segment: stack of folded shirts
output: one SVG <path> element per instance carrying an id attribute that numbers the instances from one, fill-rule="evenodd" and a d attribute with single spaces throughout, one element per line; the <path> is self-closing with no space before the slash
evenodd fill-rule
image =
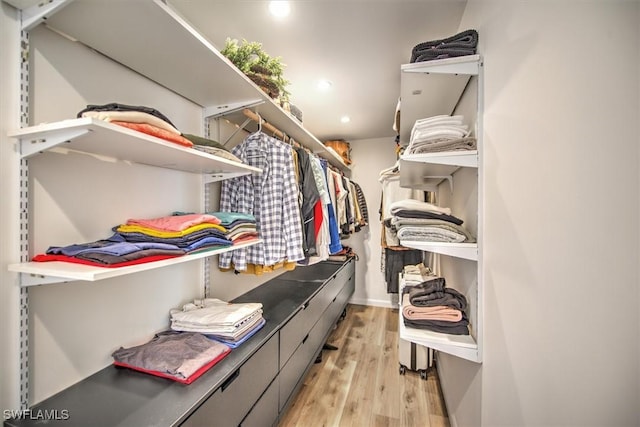
<path id="1" fill-rule="evenodd" d="M 403 268 L 403 278 L 406 286 L 412 286 L 417 285 L 430 279 L 435 276 L 430 268 L 423 265 L 423 263 L 412 265 L 405 265 Z"/>
<path id="2" fill-rule="evenodd" d="M 129 242 L 157 242 L 175 245 L 188 253 L 230 246 L 233 242 L 226 237 L 227 229 L 221 225 L 221 220 L 215 216 L 207 214 L 180 214 L 148 219 L 130 219 L 124 224 L 114 227 L 115 235 L 111 238 Z"/>
<path id="3" fill-rule="evenodd" d="M 452 243 L 475 242 L 475 238 L 462 226 L 463 221 L 452 215 L 449 208 L 437 206 L 433 204 L 410 199 L 399 200 L 390 205 L 391 217 L 389 221 L 399 240 L 406 240 L 430 242 L 445 242 Z"/>
<path id="4" fill-rule="evenodd" d="M 416 120 L 412 129 L 410 137 L 410 141 L 404 153 L 407 154 L 415 154 L 467 150 L 475 150 L 477 146 L 476 138 L 470 137 L 470 133 L 467 126 L 463 124 L 463 116 L 459 115 L 454 116 L 444 115 L 440 115 L 427 118 Z"/>
<path id="5" fill-rule="evenodd" d="M 185 305 L 182 309 L 175 309 L 170 312 L 172 330 L 179 331 L 198 332 L 204 334 L 211 339 L 221 342 L 233 348 L 241 344 L 258 331 L 266 322 L 262 315 L 262 303 L 230 303 L 213 298 L 205 298 Z"/>
<path id="6" fill-rule="evenodd" d="M 182 333 L 167 331 L 158 334 L 150 341 L 144 344 L 129 348 L 120 348 L 113 353 L 114 365 L 125 367 L 157 376 L 171 379 L 188 385 L 225 357 L 231 350 L 228 346 L 211 340 L 199 333 Z"/>
<path id="7" fill-rule="evenodd" d="M 434 277 L 420 284 L 412 286 L 404 286 L 402 302 L 402 313 L 405 325 L 413 328 L 430 330 L 436 332 L 458 335 L 469 335 L 468 322 L 465 312 L 467 305 L 466 298 L 456 290 L 445 286 L 445 279 L 440 277 Z"/>
<path id="8" fill-rule="evenodd" d="M 77 117 L 89 117 L 109 122 L 172 142 L 187 147 L 192 147 L 193 143 L 188 139 L 184 137 L 181 133 L 165 115 L 153 108 L 145 106 L 134 106 L 116 103 L 110 103 L 102 105 L 89 105 L 84 109 L 77 113 Z"/>
<path id="9" fill-rule="evenodd" d="M 157 242 L 143 242 L 133 243 L 108 239 L 88 243 L 74 244 L 62 247 L 52 246 L 47 249 L 45 254 L 39 254 L 33 257 L 34 262 L 61 261 L 103 267 L 121 267 L 155 261 L 184 255 L 186 253 L 184 249 L 172 244 Z"/>
<path id="10" fill-rule="evenodd" d="M 214 216 L 221 220 L 220 225 L 226 229 L 225 236 L 226 238 L 236 244 L 253 240 L 259 237 L 257 229 L 256 220 L 253 215 L 244 213 L 228 212 L 210 212 L 209 214 Z"/>

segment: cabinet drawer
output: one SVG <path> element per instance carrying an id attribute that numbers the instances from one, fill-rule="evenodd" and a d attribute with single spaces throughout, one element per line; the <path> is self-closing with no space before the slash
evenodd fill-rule
<path id="1" fill-rule="evenodd" d="M 322 325 L 323 322 L 318 322 L 308 335 L 299 346 L 285 365 L 281 370 L 279 375 L 280 383 L 280 402 L 279 409 L 282 411 L 299 381 L 301 381 L 304 374 L 307 368 L 313 361 L 314 356 L 323 344 L 322 340 L 324 336 Z"/>
<path id="2" fill-rule="evenodd" d="M 278 404 L 279 398 L 279 378 L 277 377 L 271 384 L 252 409 L 247 416 L 241 423 L 241 427 L 257 427 L 272 426 L 276 424 L 278 419 L 278 412 L 279 408 Z"/>
<path id="3" fill-rule="evenodd" d="M 276 334 L 255 353 L 218 388 L 182 425 L 192 427 L 207 425 L 213 425 L 217 427 L 228 426 L 237 427 L 253 405 L 276 375 L 278 371 L 278 336 Z"/>
<path id="4" fill-rule="evenodd" d="M 280 329 L 280 367 L 281 369 L 314 325 L 325 310 L 328 303 L 325 296 L 326 294 L 321 290 Z"/>
<path id="5" fill-rule="evenodd" d="M 341 269 L 334 278 L 329 281 L 326 285 L 327 293 L 327 298 L 330 303 L 339 293 L 345 285 L 345 284 L 349 279 L 349 277 L 352 277 L 352 272 L 348 265 L 344 267 L 346 268 Z"/>

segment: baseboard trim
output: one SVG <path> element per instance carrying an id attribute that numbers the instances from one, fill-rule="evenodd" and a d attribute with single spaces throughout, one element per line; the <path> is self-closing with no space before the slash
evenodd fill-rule
<path id="1" fill-rule="evenodd" d="M 353 298 L 349 300 L 349 304 L 362 305 L 379 307 L 392 308 L 398 308 L 390 301 L 381 300 L 365 299 L 357 298 Z"/>

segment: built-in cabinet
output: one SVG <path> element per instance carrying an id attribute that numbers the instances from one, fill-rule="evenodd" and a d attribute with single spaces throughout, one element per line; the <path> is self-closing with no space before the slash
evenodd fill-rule
<path id="1" fill-rule="evenodd" d="M 29 93 L 29 32 L 42 24 L 75 43 L 83 45 L 179 96 L 202 108 L 203 127 L 208 134 L 210 120 L 233 115 L 245 108 L 250 108 L 295 139 L 298 143 L 325 158 L 334 166 L 344 170 L 348 169 L 339 156 L 329 150 L 295 119 L 234 66 L 209 42 L 165 1 L 149 0 L 130 2 L 111 2 L 56 0 L 33 5 L 31 1 L 12 0 L 6 1 L 21 10 L 23 64 L 22 77 L 23 105 L 15 107 L 28 111 L 29 95 L 38 97 L 37 93 Z M 21 222 L 24 226 L 18 243 L 24 250 L 25 258 L 30 258 L 29 245 L 33 242 L 29 227 L 29 166 L 32 159 L 49 152 L 76 153 L 115 162 L 127 162 L 200 175 L 204 184 L 252 173 L 258 169 L 102 121 L 89 118 L 75 118 L 32 126 L 27 114 L 23 114 L 23 127 L 8 133 L 15 143 L 21 164 L 21 185 L 23 189 L 20 199 L 4 201 L 21 205 Z M 9 265 L 9 270 L 16 273 L 24 295 L 20 322 L 23 348 L 21 352 L 22 404 L 29 407 L 28 335 L 28 287 L 75 281 L 98 281 L 206 258 L 222 252 L 257 243 L 255 241 L 232 247 L 122 268 L 104 268 L 58 262 L 37 263 L 26 260 Z M 249 355 L 265 378 L 257 396 L 243 396 L 250 405 L 237 410 L 243 418 L 262 394 L 261 403 L 278 396 L 278 409 L 284 408 L 280 401 L 287 396 L 273 378 L 288 366 L 280 362 L 281 340 L 278 323 L 267 339 L 262 340 L 260 350 L 249 346 L 243 354 L 246 360 L 238 361 L 236 356 L 229 356 L 225 363 L 249 370 Z M 317 353 L 318 343 L 326 337 L 329 325 L 337 319 L 335 300 L 347 303 L 341 286 L 329 304 L 303 323 L 309 332 L 302 338 L 285 333 L 281 336 L 294 357 L 298 347 L 309 341 L 307 354 Z M 136 373 L 110 369 L 86 380 L 89 384 L 104 378 L 107 389 L 118 381 L 125 396 L 132 388 L 144 395 L 149 391 L 146 387 L 157 387 L 157 379 L 139 377 Z M 237 386 L 231 385 L 238 374 L 220 369 L 216 377 L 208 382 L 205 390 L 200 386 L 191 387 L 189 393 L 174 387 L 169 394 L 178 399 L 185 393 L 203 400 L 218 382 L 229 381 L 223 385 L 228 396 Z M 90 406 L 108 403 L 114 396 L 97 394 L 93 389 L 82 400 Z M 301 367 L 308 368 L 307 357 L 299 356 L 288 381 L 299 377 Z M 76 393 L 63 391 L 56 397 L 65 409 L 71 404 L 67 397 L 77 398 Z M 190 413 L 202 402 L 196 399 L 180 411 L 176 422 Z M 280 299 L 287 300 L 287 287 L 280 289 Z M 274 363 L 271 370 L 262 362 L 261 357 Z M 251 413 L 262 413 L 259 406 L 255 406 Z M 185 66 L 197 58 L 198 66 Z M 321 293 L 320 298 L 328 298 L 331 293 Z M 305 298 L 305 304 L 320 300 Z M 126 199 L 126 191 L 116 197 Z M 206 192 L 203 205 L 209 205 Z M 166 423 L 159 417 L 157 425 Z M 267 386 L 271 391 L 262 395 Z M 296 388 L 297 381 L 288 388 Z M 74 171 L 60 171 L 69 174 Z"/>
<path id="2" fill-rule="evenodd" d="M 401 116 L 400 143 L 408 144 L 412 127 L 416 120 L 443 114 L 463 114 L 466 122 L 470 127 L 477 139 L 477 150 L 436 153 L 402 155 L 399 162 L 401 186 L 436 192 L 438 204 L 452 208 L 452 213 L 465 221 L 464 225 L 476 238 L 476 243 L 445 243 L 402 240 L 401 245 L 435 254 L 436 269 L 447 279 L 447 286 L 456 288 L 466 296 L 469 303 L 468 311 L 471 327 L 471 335 L 450 335 L 405 327 L 400 313 L 400 338 L 475 362 L 482 362 L 483 322 L 483 260 L 482 256 L 483 228 L 482 99 L 482 80 L 483 62 L 479 54 L 461 57 L 407 64 L 401 66 Z"/>
<path id="3" fill-rule="evenodd" d="M 68 419 L 52 420 L 49 425 L 77 426 L 98 425 L 139 427 L 145 425 L 180 426 L 273 426 L 287 409 L 335 325 L 340 319 L 355 288 L 355 261 L 351 259 L 345 262 L 325 262 L 306 267 L 301 267 L 270 280 L 233 300 L 234 303 L 261 301 L 266 324 L 257 333 L 191 384 L 185 385 L 125 368 L 110 366 L 31 408 L 33 413 L 60 413 L 65 409 L 69 415 Z M 6 421 L 4 426 L 20 426 L 39 425 L 40 419 L 16 419 Z"/>

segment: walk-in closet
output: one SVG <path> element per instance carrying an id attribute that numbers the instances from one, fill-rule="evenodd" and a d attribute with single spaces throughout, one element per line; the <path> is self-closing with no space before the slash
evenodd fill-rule
<path id="1" fill-rule="evenodd" d="M 497 426 L 640 426 L 640 143 L 640 1 L 565 0 L 541 2 L 496 0 L 254 1 L 216 0 L 1 0 L 0 5 L 0 263 L 0 403 L 4 426 L 308 426 L 492 427 Z"/>

